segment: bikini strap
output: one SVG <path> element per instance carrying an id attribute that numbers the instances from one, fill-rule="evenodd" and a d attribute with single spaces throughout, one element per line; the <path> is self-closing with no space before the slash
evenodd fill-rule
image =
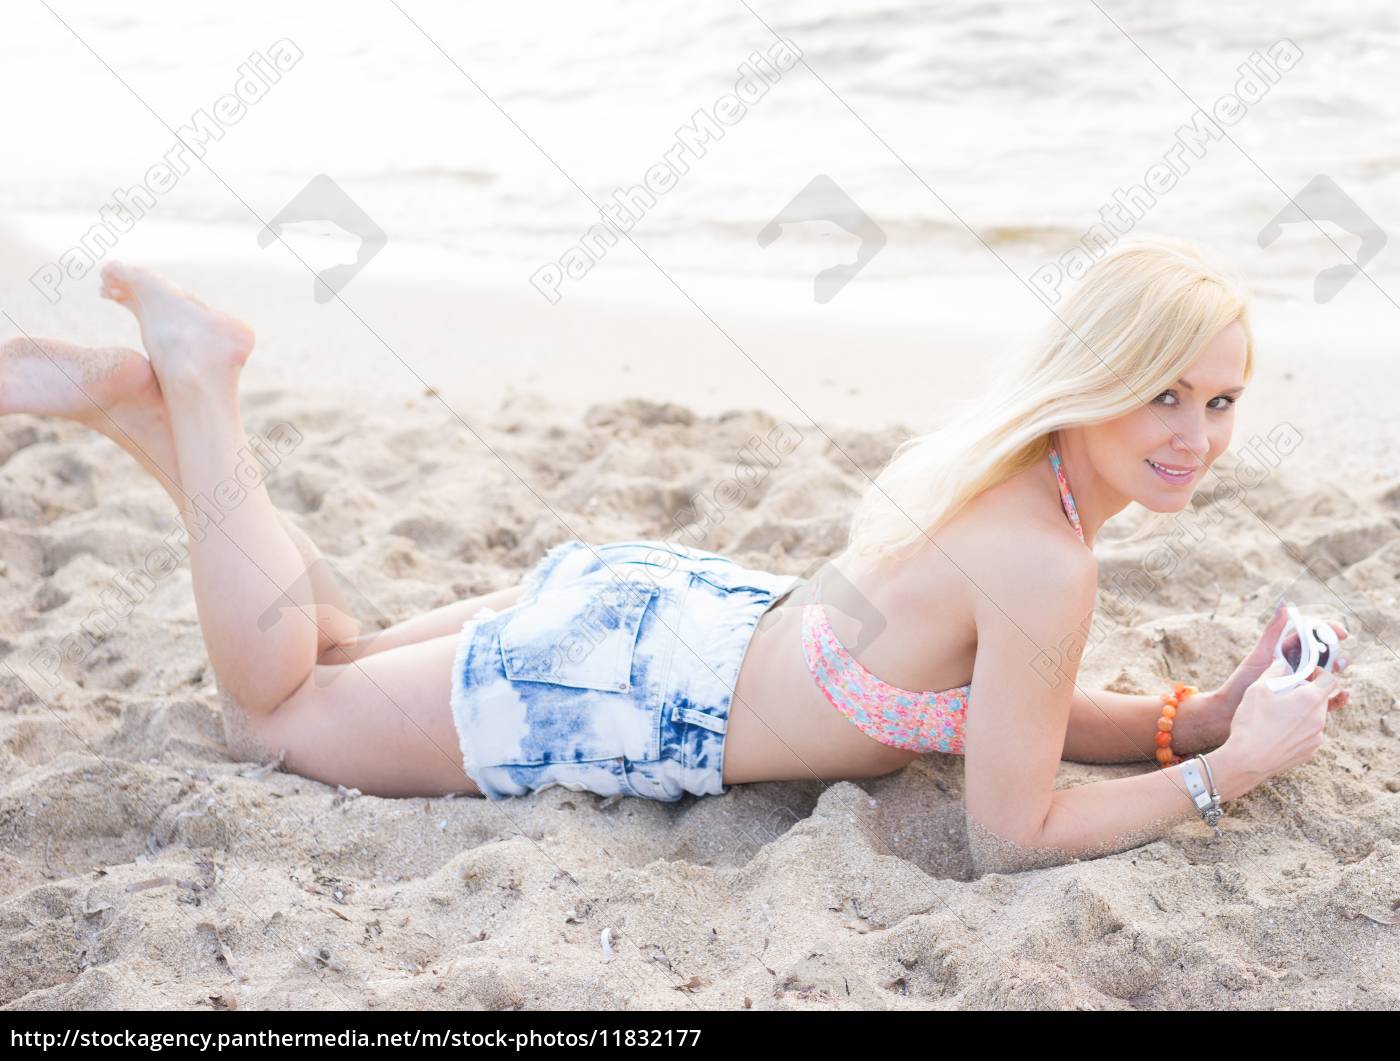
<path id="1" fill-rule="evenodd" d="M 1049 451 L 1049 458 L 1055 473 L 1059 487 L 1064 510 L 1069 520 L 1081 542 L 1085 541 L 1076 505 L 1071 492 L 1056 447 L 1052 444 Z"/>

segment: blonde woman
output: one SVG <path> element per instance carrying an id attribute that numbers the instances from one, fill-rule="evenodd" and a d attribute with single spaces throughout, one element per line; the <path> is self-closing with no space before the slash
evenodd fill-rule
<path id="1" fill-rule="evenodd" d="M 1159 514 L 1182 510 L 1230 441 L 1235 406 L 1253 374 L 1253 345 L 1244 298 L 1235 282 L 1188 244 L 1156 240 L 1119 245 L 1091 268 L 1041 345 L 1015 360 L 987 394 L 937 430 L 902 445 L 855 511 L 848 546 L 814 582 L 746 568 L 720 555 L 660 541 L 564 542 L 550 550 L 519 585 L 441 608 L 363 637 L 307 540 L 277 513 L 259 481 L 214 521 L 194 500 L 221 497 L 246 442 L 237 397 L 238 374 L 253 348 L 253 331 L 145 270 L 112 263 L 103 270 L 103 293 L 136 314 L 147 355 L 23 337 L 7 342 L 0 368 L 0 411 L 65 416 L 105 433 L 134 456 L 168 490 L 188 528 L 193 591 L 235 754 L 281 756 L 291 772 L 389 797 L 463 792 L 503 800 L 553 786 L 662 800 L 726 792 L 735 783 L 807 778 L 858 779 L 893 773 L 927 752 L 964 753 L 970 851 L 979 870 L 1010 870 L 1092 857 L 1135 846 L 1198 814 L 1188 760 L 1157 768 L 1160 697 L 1079 689 L 1076 651 L 1046 674 L 1046 649 L 1081 639 L 1096 600 L 1094 541 L 1103 523 L 1133 500 Z M 1261 682 L 1283 621 L 1280 613 L 1224 684 L 1181 701 L 1170 729 L 1172 760 L 1204 753 L 1219 798 L 1228 801 L 1316 753 L 1328 708 L 1345 702 L 1328 675 L 1279 695 Z M 1137 775 L 1055 790 L 1060 758 L 1152 764 Z M 270 601 L 279 600 L 294 621 L 266 622 Z"/>

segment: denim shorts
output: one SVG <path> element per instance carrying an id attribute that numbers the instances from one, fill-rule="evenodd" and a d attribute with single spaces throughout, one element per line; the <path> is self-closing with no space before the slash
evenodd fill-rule
<path id="1" fill-rule="evenodd" d="M 593 547 L 573 538 L 550 549 L 527 577 L 519 603 L 496 614 L 469 619 L 462 628 L 452 676 L 451 708 L 466 772 L 488 799 L 501 800 L 557 785 L 577 791 L 675 801 L 686 795 L 722 794 L 723 751 L 731 698 L 749 642 L 764 611 L 801 579 L 748 569 L 718 554 L 655 540 L 622 541 Z"/>

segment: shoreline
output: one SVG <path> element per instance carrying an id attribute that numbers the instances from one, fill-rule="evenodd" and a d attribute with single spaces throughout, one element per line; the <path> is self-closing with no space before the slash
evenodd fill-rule
<path id="1" fill-rule="evenodd" d="M 486 266 L 454 270 L 455 256 L 414 247 L 386 250 L 341 292 L 345 303 L 316 304 L 310 270 L 289 255 L 258 249 L 251 230 L 215 229 L 203 244 L 191 239 L 188 226 L 146 223 L 112 256 L 151 264 L 203 299 L 244 316 L 260 337 L 244 377 L 247 389 L 284 388 L 359 405 L 437 395 L 470 427 L 505 406 L 529 405 L 538 394 L 566 415 L 581 415 L 593 404 L 629 397 L 683 405 L 704 416 L 745 408 L 838 431 L 896 424 L 920 433 L 987 383 L 1000 352 L 1034 341 L 1049 312 L 997 275 L 852 285 L 835 303 L 816 306 L 803 279 L 730 282 L 719 276 L 686 275 L 680 292 L 661 274 L 621 270 L 553 306 L 531 290 L 524 275 L 512 284 Z M 1369 320 L 1368 312 L 1395 312 L 1387 303 L 1364 312 L 1324 312 L 1312 304 L 1255 298 L 1256 375 L 1238 410 L 1233 448 L 1287 421 L 1304 439 L 1283 475 L 1369 484 L 1383 478 L 1400 436 L 1387 395 L 1400 393 L 1400 365 L 1385 344 L 1386 320 Z M 27 331 L 85 342 L 140 346 L 134 322 L 118 308 L 97 298 L 97 270 L 70 285 L 58 305 L 47 305 L 22 275 L 39 252 L 29 230 L 11 228 L 0 256 L 0 282 L 7 308 Z M 1324 401 L 1331 394 L 1348 405 L 1345 421 L 1371 430 L 1339 430 Z M 174 247 L 204 246 L 204 254 L 166 256 Z"/>

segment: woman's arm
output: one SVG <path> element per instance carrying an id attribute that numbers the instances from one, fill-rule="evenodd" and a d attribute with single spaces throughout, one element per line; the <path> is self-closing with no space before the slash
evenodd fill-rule
<path id="1" fill-rule="evenodd" d="M 1096 689 L 1085 690 L 1074 686 L 1062 758 L 1081 763 L 1116 763 L 1154 760 L 1156 748 L 1154 738 L 1163 706 L 1158 695 L 1128 694 Z M 1179 708 L 1174 722 L 1172 746 L 1177 756 L 1186 757 L 1219 747 L 1229 735 L 1229 717 L 1223 712 L 1216 691 L 1202 691 L 1188 697 Z M 1169 683 L 1163 682 L 1163 692 L 1169 690 Z"/>
<path id="2" fill-rule="evenodd" d="M 970 852 L 978 872 L 1010 872 L 1101 856 L 1141 845 L 1198 816 L 1178 766 L 1162 770 L 1154 763 L 1144 774 L 1057 790 L 1053 785 L 1065 749 L 1076 673 L 1049 688 L 1033 664 L 1044 646 L 1060 644 L 1093 605 L 1097 572 L 1088 553 L 1068 554 L 1047 564 L 1046 551 L 1022 547 L 996 550 L 997 560 L 978 569 L 977 621 L 978 643 L 965 731 L 966 795 Z M 1222 798 L 1235 798 L 1258 780 L 1224 747 L 1209 756 Z M 1156 715 L 1143 726 L 1155 729 Z M 1077 660 L 1064 665 L 1077 671 Z"/>
<path id="3" fill-rule="evenodd" d="M 1049 809 L 1037 835 L 1024 842 L 1013 841 L 990 831 L 968 812 L 969 850 L 978 875 L 990 872 L 1008 873 L 1095 858 L 1140 846 L 1160 837 L 1178 823 L 1199 819 L 1199 813 L 1189 795 L 1180 765 L 1161 770 L 1155 766 L 1143 774 L 1054 790 Z M 1233 800 L 1251 789 L 1260 780 L 1238 763 L 1228 748 L 1221 748 L 1207 755 L 1221 801 Z"/>

